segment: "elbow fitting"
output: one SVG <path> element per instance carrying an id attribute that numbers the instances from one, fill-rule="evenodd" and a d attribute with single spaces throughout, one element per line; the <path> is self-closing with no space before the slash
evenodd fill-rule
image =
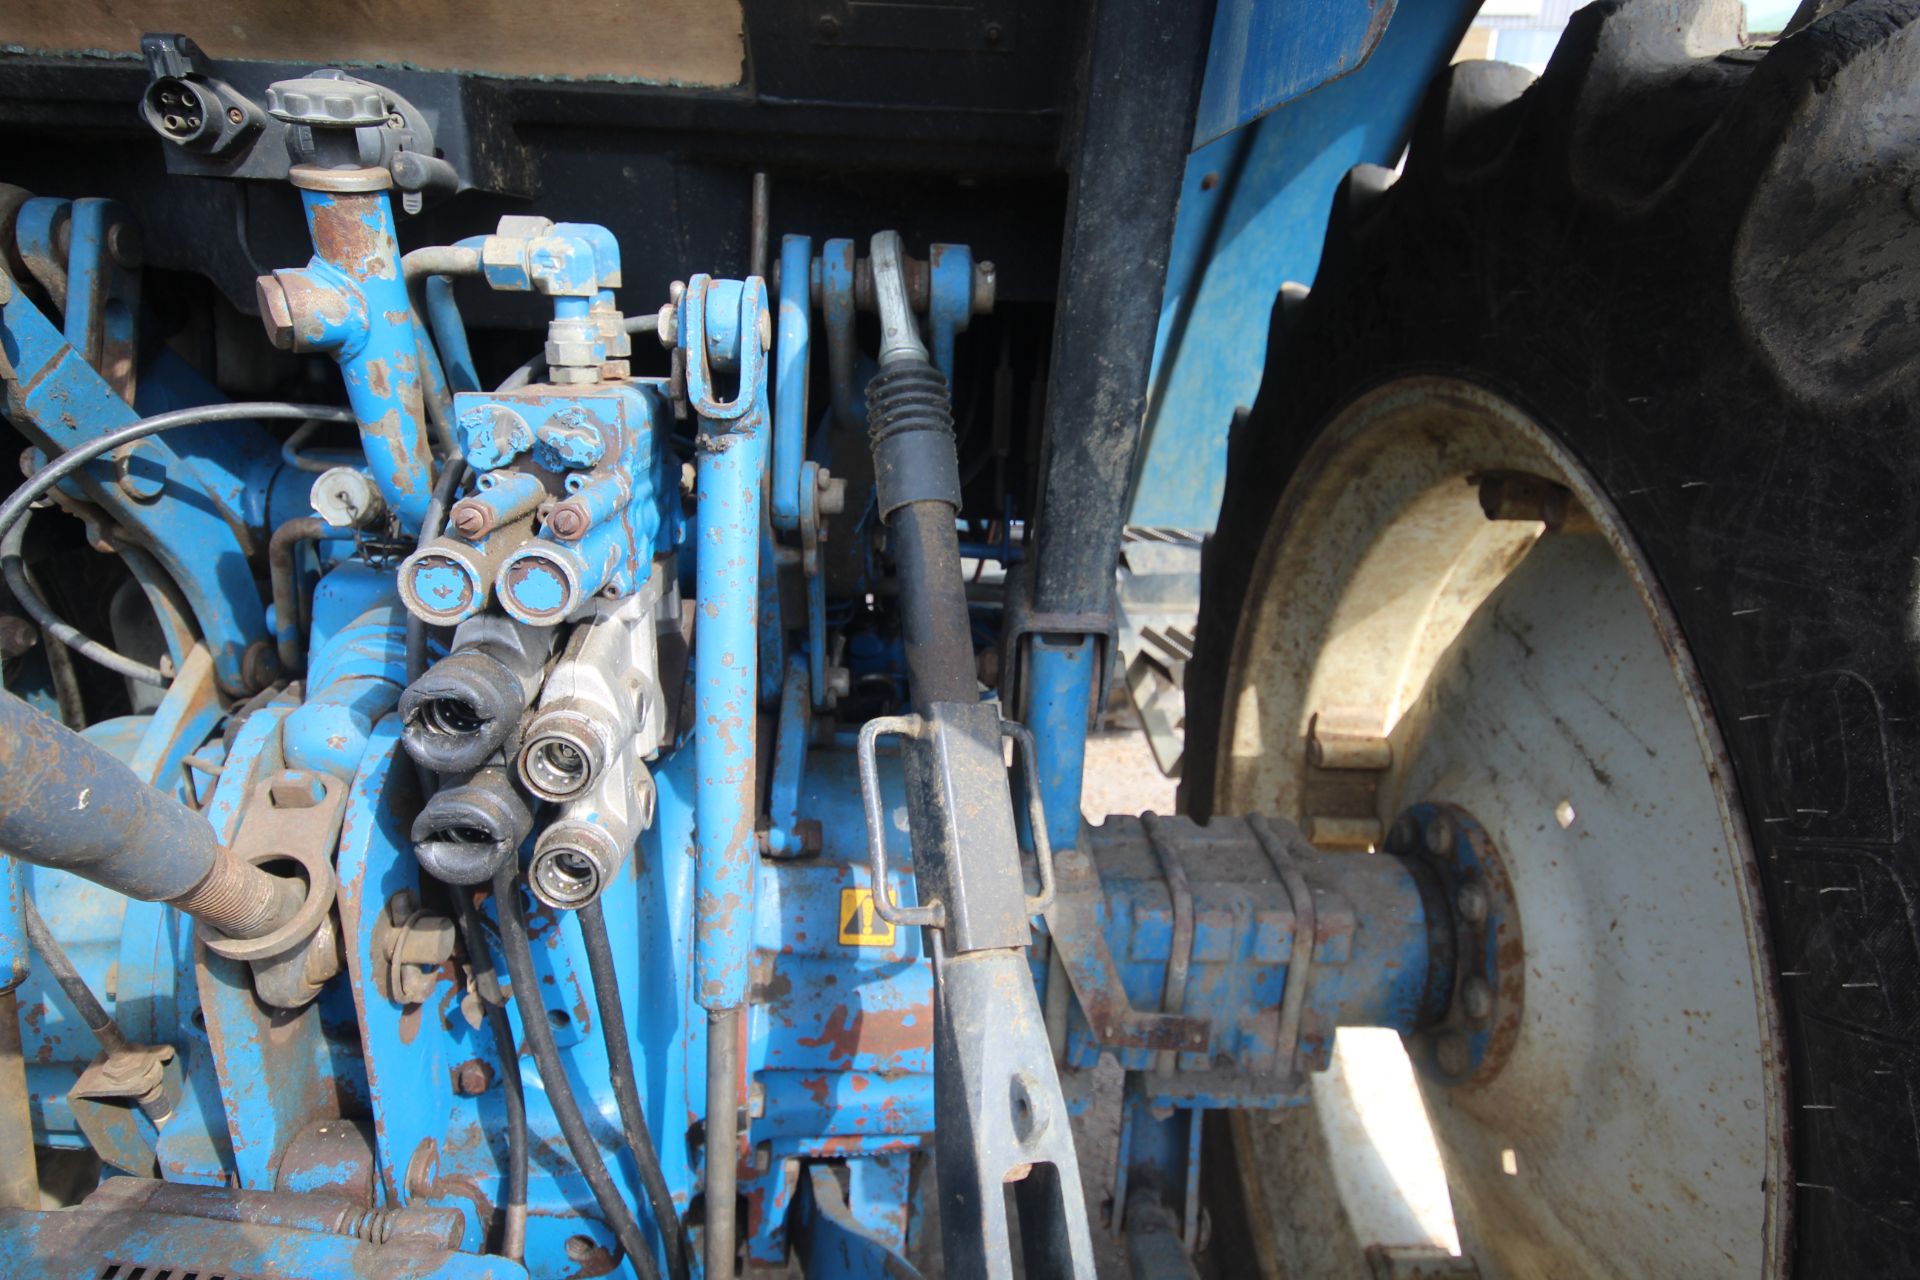
<path id="1" fill-rule="evenodd" d="M 640 833 L 652 824 L 655 799 L 654 783 L 646 767 L 624 752 L 601 774 L 590 793 L 568 803 L 559 817 L 542 831 L 529 866 L 528 883 L 535 897 L 548 906 L 564 910 L 578 909 L 597 899 L 620 871 Z"/>
<path id="2" fill-rule="evenodd" d="M 551 630 L 524 627 L 494 615 L 480 615 L 462 624 L 455 634 L 453 651 L 436 663 L 403 691 L 398 704 L 403 721 L 402 741 L 409 755 L 421 766 L 440 774 L 463 773 L 477 769 L 502 750 L 511 751 L 516 730 L 539 685 L 539 677 L 552 646 Z"/>
<path id="3" fill-rule="evenodd" d="M 423 870 L 446 883 L 461 886 L 485 883 L 514 856 L 532 827 L 532 814 L 505 767 L 497 764 L 482 767 L 459 782 L 438 791 L 423 808 L 412 826 L 415 857 Z"/>

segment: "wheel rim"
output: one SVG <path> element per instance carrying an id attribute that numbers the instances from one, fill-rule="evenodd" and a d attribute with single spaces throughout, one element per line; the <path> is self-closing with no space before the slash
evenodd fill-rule
<path id="1" fill-rule="evenodd" d="M 1228 676 L 1216 810 L 1280 812 L 1328 839 L 1381 828 L 1408 805 L 1427 799 L 1461 805 L 1491 832 L 1512 876 L 1526 947 L 1526 1001 L 1511 1058 L 1493 1077 L 1453 1089 L 1423 1084 L 1465 1247 L 1488 1275 L 1779 1273 L 1787 1224 L 1784 1056 L 1750 843 L 1703 686 L 1669 609 L 1623 523 L 1583 470 L 1520 408 L 1484 389 L 1452 378 L 1402 378 L 1356 399 L 1321 435 L 1291 481 L 1261 549 Z M 1550 534 L 1540 519 L 1489 519 L 1472 479 L 1505 473 L 1547 480 L 1571 493 L 1571 514 Z M 1309 762 L 1308 737 L 1387 739 L 1393 763 L 1376 772 L 1322 769 Z"/>

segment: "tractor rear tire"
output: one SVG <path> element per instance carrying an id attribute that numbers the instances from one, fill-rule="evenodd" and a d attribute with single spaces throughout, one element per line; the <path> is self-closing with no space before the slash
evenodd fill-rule
<path id="1" fill-rule="evenodd" d="M 1264 387 L 1230 438 L 1227 493 L 1204 562 L 1197 650 L 1189 669 L 1184 802 L 1191 813 L 1277 807 L 1234 781 L 1234 755 L 1304 735 L 1305 723 L 1250 723 L 1242 698 L 1248 665 L 1278 659 L 1244 650 L 1254 603 L 1301 587 L 1262 577 L 1286 518 L 1288 487 L 1331 424 L 1368 393 L 1398 381 L 1436 376 L 1473 385 L 1524 409 L 1591 478 L 1629 532 L 1692 657 L 1734 776 L 1726 782 L 1750 835 L 1785 1051 L 1782 1141 L 1773 1268 L 1799 1276 L 1920 1275 L 1920 3 L 1855 0 L 1769 46 L 1741 47 L 1740 4 L 1605 0 L 1576 13 L 1543 77 L 1488 62 L 1450 67 L 1422 106 L 1402 174 L 1356 169 L 1338 192 L 1317 279 L 1305 301 L 1275 304 Z"/>

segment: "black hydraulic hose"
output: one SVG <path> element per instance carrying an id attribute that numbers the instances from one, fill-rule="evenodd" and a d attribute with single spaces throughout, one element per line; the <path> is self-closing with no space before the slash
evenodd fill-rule
<path id="1" fill-rule="evenodd" d="M 528 1137 L 524 1086 L 511 1026 L 504 1007 L 505 996 L 494 977 L 493 957 L 469 889 L 457 888 L 450 890 L 456 900 L 460 927 L 500 1063 L 508 1123 L 509 1161 L 505 1199 L 505 1220 L 500 1253 L 517 1262 L 524 1258 L 527 1211 L 528 1167 Z"/>
<path id="2" fill-rule="evenodd" d="M 615 1092 L 626 1140 L 637 1164 L 665 1249 L 670 1280 L 689 1280 L 683 1230 L 642 1110 L 613 952 L 598 898 L 577 910 L 584 941 Z"/>
<path id="3" fill-rule="evenodd" d="M 22 555 L 25 533 L 34 511 L 29 509 L 0 536 L 0 569 L 12 594 L 35 623 L 51 638 L 67 646 L 83 657 L 128 679 L 161 688 L 167 687 L 172 681 L 159 669 L 130 658 L 87 636 L 55 614 L 28 577 Z"/>
<path id="4" fill-rule="evenodd" d="M 353 424 L 358 422 L 350 410 L 338 407 L 305 405 L 276 402 L 243 402 L 187 408 L 150 416 L 62 453 L 27 479 L 0 506 L 0 534 L 19 521 L 28 507 L 65 478 L 100 457 L 134 441 L 178 427 L 222 421 L 271 419 L 317 420 Z"/>
<path id="5" fill-rule="evenodd" d="M 530 941 L 518 894 L 517 867 L 511 860 L 494 877 L 494 893 L 502 946 L 515 999 L 520 1006 L 523 1031 L 540 1072 L 545 1091 L 567 1145 L 606 1222 L 616 1236 L 640 1280 L 661 1280 L 657 1265 L 627 1204 L 620 1196 L 577 1103 L 554 1040 L 533 967 Z"/>

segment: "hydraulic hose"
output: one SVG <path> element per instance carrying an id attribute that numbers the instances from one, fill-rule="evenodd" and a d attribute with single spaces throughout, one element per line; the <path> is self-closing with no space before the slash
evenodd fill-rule
<path id="1" fill-rule="evenodd" d="M 528 1143 L 524 1085 L 509 1020 L 504 1007 L 505 997 L 494 977 L 494 960 L 470 892 L 456 888 L 453 893 L 456 902 L 459 924 L 500 1064 L 508 1124 L 509 1160 L 505 1198 L 505 1220 L 500 1247 L 501 1255 L 518 1262 L 524 1258 L 527 1213 Z"/>
<path id="2" fill-rule="evenodd" d="M 578 910 L 602 1031 L 607 1047 L 613 1085 L 626 1140 L 636 1162 L 665 1248 L 670 1280 L 688 1280 L 683 1231 L 641 1105 L 613 953 L 600 904 L 596 899 Z"/>
<path id="3" fill-rule="evenodd" d="M 25 532 L 33 512 L 30 508 L 0 536 L 0 569 L 11 592 L 32 619 L 48 636 L 72 649 L 81 656 L 128 679 L 162 688 L 171 684 L 170 679 L 158 669 L 130 658 L 87 636 L 57 616 L 39 593 L 27 575 L 22 554 Z"/>
<path id="4" fill-rule="evenodd" d="M 543 1086 L 565 1141 L 606 1222 L 619 1241 L 640 1280 L 660 1280 L 659 1269 L 631 1211 L 614 1184 L 573 1093 L 539 994 L 542 989 L 533 968 L 531 945 L 519 899 L 515 865 L 509 861 L 494 875 L 494 894 L 503 951 L 515 1000 L 520 1004 L 522 1029 L 541 1075 Z"/>

